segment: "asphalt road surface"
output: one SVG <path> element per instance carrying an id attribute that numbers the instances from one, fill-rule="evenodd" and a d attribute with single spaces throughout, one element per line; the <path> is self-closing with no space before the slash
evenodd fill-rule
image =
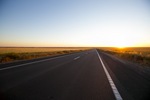
<path id="1" fill-rule="evenodd" d="M 102 52 L 93 49 L 93 50 L 86 51 L 72 54 L 59 56 L 51 58 L 41 59 L 27 62 L 18 64 L 6 64 L 0 65 L 0 100 L 150 100 L 149 96 L 150 94 L 150 78 L 144 73 L 134 70 L 133 65 L 128 64 L 116 58 Z"/>

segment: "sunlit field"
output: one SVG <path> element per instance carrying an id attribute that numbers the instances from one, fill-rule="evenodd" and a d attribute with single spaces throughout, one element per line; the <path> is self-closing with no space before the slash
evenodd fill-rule
<path id="1" fill-rule="evenodd" d="M 124 59 L 130 61 L 137 63 L 143 66 L 147 66 L 150 67 L 150 47 L 135 47 L 121 48 L 108 47 L 104 47 L 102 48 L 98 48 L 101 50 L 108 53 Z"/>
<path id="2" fill-rule="evenodd" d="M 12 47 L 10 48 L 0 48 L 0 63 L 13 62 L 11 61 L 23 60 L 32 59 L 42 57 L 50 56 L 54 56 L 58 55 L 67 54 L 75 52 L 77 52 L 90 49 L 92 48 L 73 47 L 51 47 L 53 48 L 45 47 L 21 47 Z M 150 47 L 132 47 L 124 48 L 106 47 L 100 47 L 97 49 L 99 49 L 107 53 L 117 56 L 117 57 L 137 63 L 143 66 L 147 66 L 150 67 Z"/>
<path id="3" fill-rule="evenodd" d="M 49 47 L 45 48 L 40 47 L 38 48 L 35 47 L 31 48 L 31 47 L 29 48 L 25 47 L 21 48 L 17 48 L 14 47 L 10 48 L 0 48 L 0 63 L 4 63 L 9 62 L 20 60 L 24 60 L 36 58 L 50 56 L 54 56 L 58 55 L 67 54 L 75 52 L 80 52 L 80 51 L 88 49 L 89 48 L 77 48 L 71 47 L 67 48 L 66 46 L 66 48 L 62 47 L 60 47 L 56 48 L 58 47 L 48 48 Z"/>
<path id="4" fill-rule="evenodd" d="M 9 48 L 6 47 L 4 48 L 0 48 L 0 54 L 9 53 L 25 53 L 40 52 L 52 52 L 56 51 L 54 52 L 58 51 L 71 50 L 81 50 L 82 49 L 82 50 L 87 48 L 80 48 L 68 47 L 69 48 L 65 47 L 67 48 L 63 47 L 7 47 Z"/>

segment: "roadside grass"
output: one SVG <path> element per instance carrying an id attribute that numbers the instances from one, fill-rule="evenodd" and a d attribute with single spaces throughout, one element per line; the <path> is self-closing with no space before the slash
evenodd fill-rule
<path id="1" fill-rule="evenodd" d="M 5 50 L 4 49 L 4 48 L 2 49 L 4 50 L 3 52 L 0 53 L 0 63 L 4 63 L 9 62 L 20 60 L 25 60 L 37 58 L 50 56 L 54 56 L 59 55 L 72 53 L 77 52 L 79 52 L 87 49 L 75 48 L 77 49 L 73 48 L 73 50 L 71 47 L 69 51 L 69 48 L 59 48 L 54 50 L 54 48 L 45 48 L 47 49 L 43 48 L 43 50 L 41 47 L 39 51 L 38 49 L 40 48 L 35 49 L 34 47 L 35 51 L 33 49 L 29 48 L 9 48 L 10 49 L 8 53 L 8 50 L 5 54 L 4 52 Z M 0 48 L 0 50 L 1 51 L 3 50 L 1 50 L 2 48 Z M 11 52 L 11 49 L 12 49 L 13 52 Z M 24 49 L 24 51 L 22 50 Z M 13 51 L 14 49 L 15 51 Z M 28 50 L 25 50 L 26 49 Z M 29 51 L 30 50 L 32 51 Z"/>
<path id="2" fill-rule="evenodd" d="M 108 48 L 104 47 L 106 48 L 98 48 L 101 50 L 105 52 L 116 56 L 123 59 L 136 63 L 141 64 L 139 65 L 150 67 L 150 47 L 137 47 L 123 48 L 119 49 L 121 48 L 106 47 Z"/>
<path id="3" fill-rule="evenodd" d="M 28 53 L 43 52 L 52 52 L 61 51 L 76 50 L 83 50 L 88 48 L 73 47 L 0 47 L 0 54 L 9 53 L 13 53 L 11 52 L 16 53 Z"/>

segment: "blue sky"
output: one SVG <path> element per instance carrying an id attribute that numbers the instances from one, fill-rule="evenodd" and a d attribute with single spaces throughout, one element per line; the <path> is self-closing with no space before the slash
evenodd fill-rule
<path id="1" fill-rule="evenodd" d="M 150 4 L 149 0 L 2 0 L 0 6 L 0 46 L 30 46 L 34 47 L 38 46 L 43 47 L 56 46 L 66 46 L 64 47 L 71 46 L 115 46 L 119 47 L 130 46 L 150 46 Z"/>

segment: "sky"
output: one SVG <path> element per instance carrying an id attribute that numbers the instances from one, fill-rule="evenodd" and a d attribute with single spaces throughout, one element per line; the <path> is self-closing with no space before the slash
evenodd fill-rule
<path id="1" fill-rule="evenodd" d="M 131 46 L 142 47 L 150 47 L 150 0 L 1 0 L 0 3 L 0 46 L 3 47 L 13 46 L 26 47 L 114 47 L 127 47 Z"/>

